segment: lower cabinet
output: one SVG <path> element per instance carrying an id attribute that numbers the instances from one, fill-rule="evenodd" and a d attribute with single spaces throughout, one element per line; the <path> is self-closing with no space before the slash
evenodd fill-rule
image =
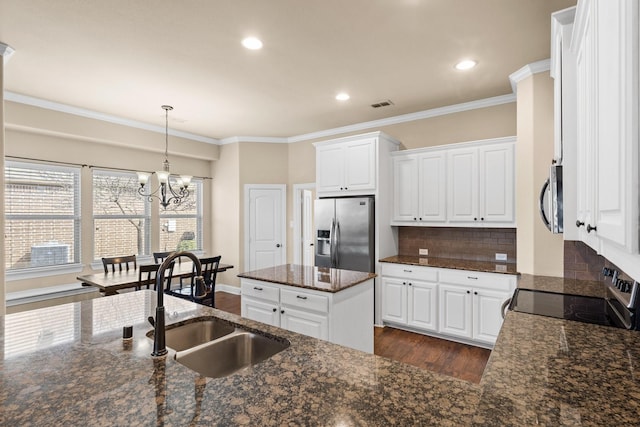
<path id="1" fill-rule="evenodd" d="M 477 345 L 490 347 L 495 343 L 502 324 L 502 304 L 510 298 L 516 286 L 517 276 L 511 275 L 468 271 L 385 263 L 382 267 L 382 319 L 385 324 L 401 327 L 405 326 L 412 330 Z"/>
<path id="2" fill-rule="evenodd" d="M 373 279 L 336 293 L 323 292 L 243 278 L 241 282 L 241 315 L 250 319 L 316 338 L 329 341 L 368 352 L 373 354 Z"/>

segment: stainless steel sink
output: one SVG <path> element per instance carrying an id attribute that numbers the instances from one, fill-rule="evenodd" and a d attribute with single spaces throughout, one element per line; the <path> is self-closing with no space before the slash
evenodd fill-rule
<path id="1" fill-rule="evenodd" d="M 215 340 L 232 333 L 236 330 L 235 326 L 229 323 L 219 319 L 211 317 L 212 318 L 203 318 L 193 322 L 175 326 L 167 325 L 166 332 L 166 345 L 176 351 L 182 351 Z"/>
<path id="2" fill-rule="evenodd" d="M 271 357 L 281 351 L 289 347 L 290 343 L 286 339 L 282 341 L 272 338 L 242 330 L 239 330 L 233 334 L 194 348 L 176 352 L 175 359 L 181 364 L 205 376 L 215 378 L 227 376 L 246 367 L 254 365 Z"/>

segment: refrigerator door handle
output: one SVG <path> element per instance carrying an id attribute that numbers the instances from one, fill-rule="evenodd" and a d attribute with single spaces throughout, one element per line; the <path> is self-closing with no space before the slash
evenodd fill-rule
<path id="1" fill-rule="evenodd" d="M 331 267 L 334 267 L 335 263 L 336 250 L 334 241 L 335 239 L 336 224 L 335 217 L 332 221 L 330 233 L 329 246 L 330 244 L 330 255 Z"/>
<path id="2" fill-rule="evenodd" d="M 339 235 L 340 231 L 340 225 L 339 221 L 336 221 L 335 230 L 335 259 L 334 268 L 339 268 L 339 245 L 340 237 Z"/>

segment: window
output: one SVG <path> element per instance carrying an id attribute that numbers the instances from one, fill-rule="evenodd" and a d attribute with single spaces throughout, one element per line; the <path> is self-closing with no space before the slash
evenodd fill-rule
<path id="1" fill-rule="evenodd" d="M 94 230 L 94 259 L 105 257 L 131 255 L 145 255 L 149 253 L 150 227 L 150 205 L 143 196 L 138 194 L 138 182 L 136 174 L 101 170 L 93 170 L 93 208 Z"/>
<path id="2" fill-rule="evenodd" d="M 30 268 L 79 263 L 80 253 L 80 196 L 79 192 L 80 168 L 74 167 L 66 167 L 44 164 L 7 161 L 5 165 L 5 267 L 7 271 L 23 270 Z"/>
<path id="3" fill-rule="evenodd" d="M 193 179 L 188 188 L 190 193 L 189 197 L 179 205 L 169 205 L 166 209 L 160 208 L 160 251 L 189 250 L 202 250 L 202 191 L 203 185 L 201 179 Z"/>

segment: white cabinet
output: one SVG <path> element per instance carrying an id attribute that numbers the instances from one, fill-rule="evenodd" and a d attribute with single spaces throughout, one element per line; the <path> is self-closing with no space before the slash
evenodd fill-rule
<path id="1" fill-rule="evenodd" d="M 498 223 L 504 225 L 513 225 L 515 200 L 514 195 L 514 143 L 501 143 L 453 149 L 448 152 L 448 221 L 457 223 L 478 224 Z"/>
<path id="2" fill-rule="evenodd" d="M 389 190 L 383 191 L 379 188 L 379 182 L 383 183 L 386 190 L 386 183 L 390 178 L 389 153 L 396 151 L 399 145 L 398 141 L 381 132 L 372 132 L 365 134 L 357 135 L 314 143 L 316 150 L 316 190 L 319 197 L 326 197 L 358 195 L 371 195 L 386 196 Z"/>
<path id="3" fill-rule="evenodd" d="M 516 286 L 516 276 L 491 273 L 456 270 L 447 270 L 440 273 L 440 332 L 446 334 L 463 338 L 468 338 L 477 343 L 493 345 L 497 339 L 502 323 L 502 304 L 511 297 Z"/>
<path id="4" fill-rule="evenodd" d="M 315 338 L 329 341 L 371 353 L 373 352 L 373 279 L 335 293 L 324 292 L 250 279 L 241 278 L 241 316 Z"/>
<path id="5" fill-rule="evenodd" d="M 372 194 L 376 189 L 376 138 L 369 137 L 351 141 L 316 146 L 316 188 L 318 193 L 363 194 Z"/>
<path id="6" fill-rule="evenodd" d="M 383 307 L 382 316 L 383 321 L 419 328 L 423 330 L 437 331 L 437 283 L 404 278 L 383 277 L 382 280 Z"/>
<path id="7" fill-rule="evenodd" d="M 472 335 L 472 320 L 471 315 L 472 311 L 470 290 L 450 285 L 441 284 L 439 288 L 440 310 L 440 332 L 447 335 L 471 339 Z"/>
<path id="8" fill-rule="evenodd" d="M 515 138 L 511 137 L 401 151 L 392 154 L 393 164 L 393 213 L 391 225 L 513 227 L 515 223 L 515 197 L 514 146 Z"/>
<path id="9" fill-rule="evenodd" d="M 431 151 L 419 153 L 399 155 L 393 157 L 394 202 L 393 222 L 420 222 L 430 223 L 446 221 L 446 151 Z"/>
<path id="10" fill-rule="evenodd" d="M 577 137 L 577 212 L 575 224 L 578 229 L 578 238 L 583 241 L 634 277 L 640 276 L 639 247 L 638 165 L 640 156 L 638 146 L 638 66 L 639 50 L 638 33 L 639 7 L 638 2 L 624 0 L 591 0 L 578 2 L 572 37 L 572 49 L 576 59 Z M 565 219 L 569 227 L 574 226 L 570 217 Z"/>
<path id="11" fill-rule="evenodd" d="M 382 264 L 382 319 L 385 324 L 443 338 L 450 339 L 484 347 L 492 347 L 497 338 L 502 324 L 502 304 L 511 297 L 516 286 L 517 276 L 503 274 L 467 271 L 389 263 Z"/>

